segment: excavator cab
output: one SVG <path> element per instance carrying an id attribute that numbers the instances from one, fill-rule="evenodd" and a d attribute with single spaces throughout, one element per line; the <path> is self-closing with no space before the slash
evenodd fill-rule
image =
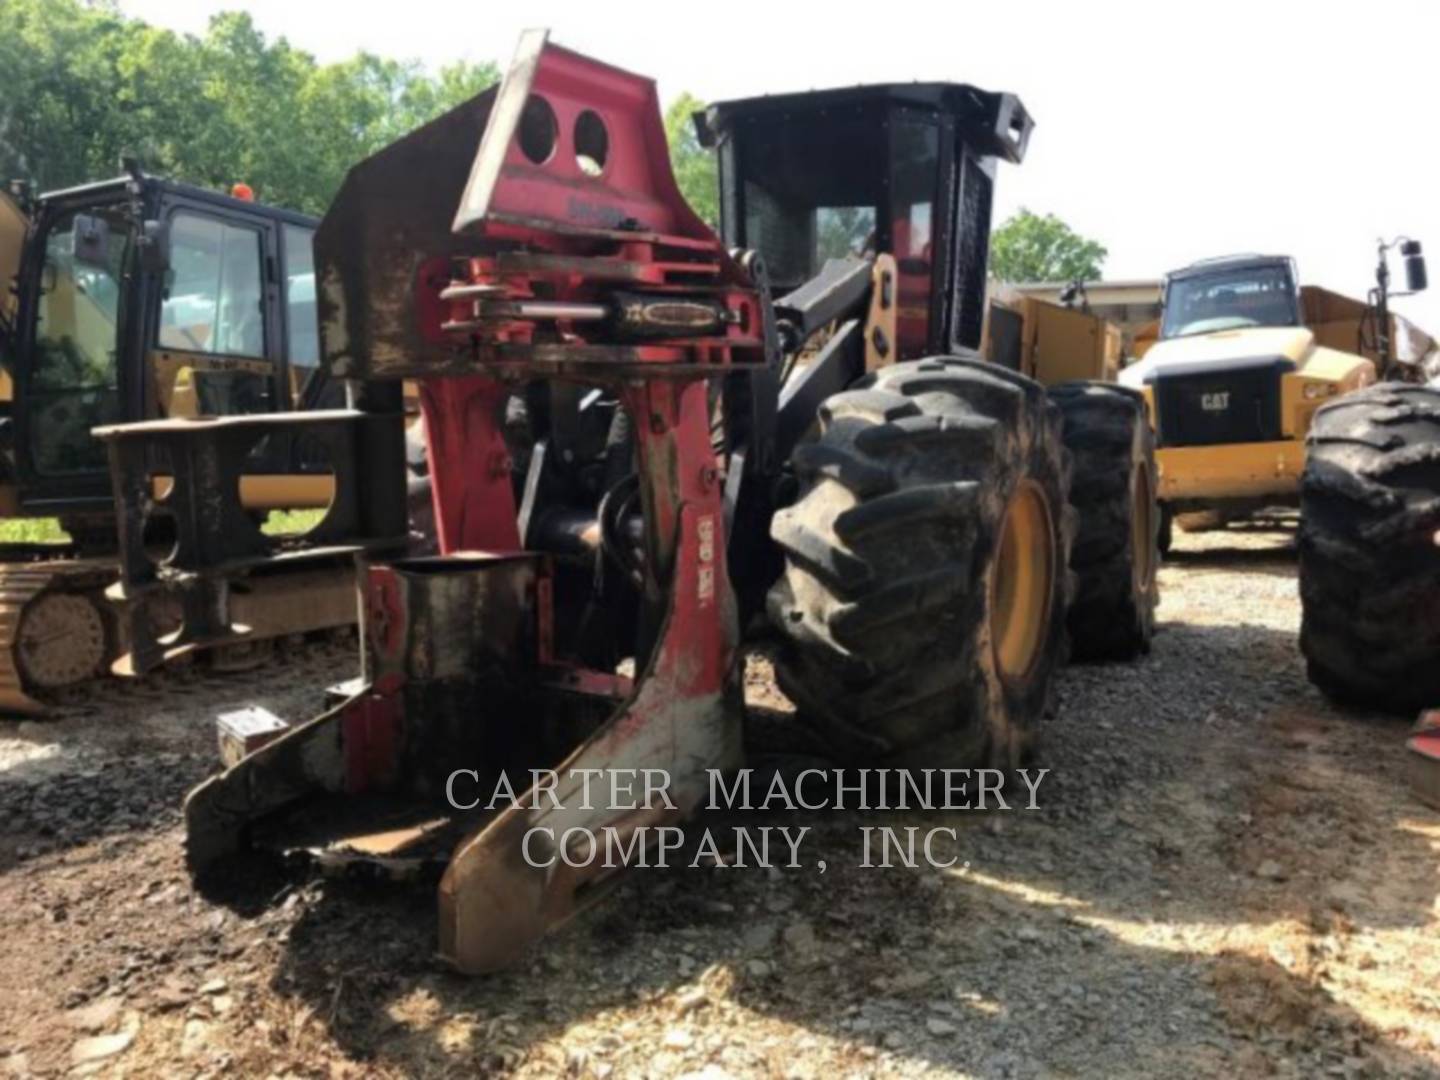
<path id="1" fill-rule="evenodd" d="M 995 162 L 1021 162 L 1034 124 L 1018 97 L 960 84 L 915 83 L 761 97 L 718 103 L 696 118 L 701 142 L 719 153 L 721 232 L 728 246 L 761 252 L 778 295 L 820 277 L 828 261 L 894 257 L 898 274 L 897 342 L 890 362 L 978 346 L 981 337 Z"/>
<path id="2" fill-rule="evenodd" d="M 311 410 L 343 401 L 343 389 L 320 368 L 312 240 L 317 222 L 308 216 L 145 174 L 132 163 L 126 176 L 31 197 L 21 184 L 0 199 L 0 400 L 0 518 L 55 518 L 69 537 L 0 544 L 0 705 L 5 712 L 42 713 L 58 695 L 107 672 L 131 675 L 180 654 L 160 640 L 175 630 L 178 610 L 194 602 L 169 592 L 142 606 L 106 593 L 119 577 L 117 516 L 106 449 L 91 431 L 107 425 Z M 302 581 L 251 578 L 227 625 L 194 618 L 190 645 L 219 649 L 210 656 L 221 667 L 253 665 L 278 633 L 311 633 L 354 625 L 353 572 L 344 559 Z M 272 510 L 312 513 L 333 501 L 333 481 L 312 443 L 280 433 L 247 446 L 236 490 L 244 512 L 233 528 L 257 535 Z M 153 551 L 171 547 L 179 524 L 163 496 L 174 476 L 164 447 L 150 454 L 154 477 L 142 527 Z"/>
<path id="3" fill-rule="evenodd" d="M 109 518 L 113 511 L 105 446 L 89 435 L 95 426 L 170 417 L 248 414 L 314 406 L 327 392 L 318 364 L 312 249 L 316 219 L 143 174 L 137 168 L 132 175 L 42 195 L 23 218 L 12 200 L 4 217 L 6 284 L 13 283 L 6 366 L 13 385 L 11 442 L 6 451 L 11 510 L 29 516 Z M 258 473 L 292 472 L 285 448 L 275 443 L 254 462 Z M 325 506 L 329 495 L 317 488 L 295 504 Z"/>

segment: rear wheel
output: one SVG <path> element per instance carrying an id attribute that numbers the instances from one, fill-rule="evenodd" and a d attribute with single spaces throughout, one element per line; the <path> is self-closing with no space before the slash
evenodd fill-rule
<path id="1" fill-rule="evenodd" d="M 1301 644 L 1311 680 L 1328 696 L 1343 703 L 1407 712 L 1440 704 L 1440 442 L 1440 389 L 1394 383 L 1378 385 L 1342 398 L 1319 411 L 1310 430 L 1306 466 L 1302 477 L 1299 567 L 1302 610 Z"/>
<path id="2" fill-rule="evenodd" d="M 781 688 L 828 734 L 832 752 L 845 759 L 922 765 L 1014 767 L 1026 756 L 1033 726 L 1050 703 L 1054 670 L 1063 660 L 1072 512 L 1066 503 L 1067 469 L 1058 411 L 1038 383 L 976 359 L 945 357 L 892 365 L 826 401 L 820 410 L 820 436 L 794 455 L 802 493 L 795 505 L 776 514 L 770 531 L 786 556 L 785 571 L 768 596 L 769 612 L 786 639 L 776 665 Z"/>
<path id="3" fill-rule="evenodd" d="M 1160 514 L 1155 498 L 1156 476 L 1153 440 L 1141 394 L 1119 385 L 1091 382 L 1072 382 L 1053 387 L 1050 392 L 1064 416 L 1064 440 L 1073 462 L 1070 500 L 1078 515 L 1078 529 L 1069 564 L 1076 577 L 1076 593 L 1067 617 L 1073 657 L 1084 660 L 1126 660 L 1149 652 L 1158 597 L 1157 563 Z"/>

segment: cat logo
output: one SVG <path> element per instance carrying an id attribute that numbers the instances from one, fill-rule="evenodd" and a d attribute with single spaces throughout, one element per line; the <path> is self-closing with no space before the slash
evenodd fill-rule
<path id="1" fill-rule="evenodd" d="M 1205 393 L 1201 395 L 1201 403 L 1202 409 L 1208 412 L 1218 412 L 1227 410 L 1229 405 L 1230 391 L 1221 392 Z"/>

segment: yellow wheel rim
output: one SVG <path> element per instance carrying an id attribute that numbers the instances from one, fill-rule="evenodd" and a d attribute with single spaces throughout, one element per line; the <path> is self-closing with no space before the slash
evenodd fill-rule
<path id="1" fill-rule="evenodd" d="M 1149 591 L 1155 573 L 1156 547 L 1155 508 L 1153 500 L 1149 470 L 1141 463 L 1136 467 L 1134 481 L 1131 486 L 1134 502 L 1132 510 L 1132 563 L 1137 593 Z"/>
<path id="2" fill-rule="evenodd" d="M 1056 547 L 1052 513 L 1043 491 L 1031 480 L 1022 481 L 1010 501 L 1003 520 L 997 562 L 991 579 L 990 614 L 991 639 L 1000 676 L 1007 681 L 1021 681 L 1031 673 L 1049 636 L 1053 587 L 1057 568 Z"/>

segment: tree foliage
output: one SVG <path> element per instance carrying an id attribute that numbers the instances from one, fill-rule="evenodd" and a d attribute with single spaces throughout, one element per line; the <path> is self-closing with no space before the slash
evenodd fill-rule
<path id="1" fill-rule="evenodd" d="M 1078 234 L 1054 214 L 1038 215 L 1023 207 L 992 232 L 990 250 L 990 274 L 1009 283 L 1051 281 L 1094 280 L 1100 277 L 1107 250 L 1101 243 Z"/>
<path id="2" fill-rule="evenodd" d="M 135 155 L 149 172 L 223 190 L 242 180 L 265 202 L 315 213 L 323 212 L 349 166 L 499 80 L 495 64 L 458 62 L 430 72 L 417 62 L 384 58 L 364 51 L 340 62 L 323 64 L 282 37 L 268 40 L 246 13 L 228 12 L 214 16 L 203 36 L 180 34 L 124 16 L 109 0 L 0 0 L 0 181 L 22 177 L 50 190 L 116 175 L 121 155 Z M 666 129 L 679 186 L 701 217 L 718 222 L 718 190 L 713 156 L 699 145 L 690 117 L 703 103 L 685 93 L 666 112 Z"/>
<path id="3" fill-rule="evenodd" d="M 267 40 L 246 13 L 219 13 L 203 36 L 182 35 L 122 16 L 111 3 L 82 3 L 77 0 L 0 0 L 0 178 L 23 177 L 47 190 L 114 175 L 122 154 L 134 154 L 149 171 L 224 190 L 237 181 L 247 182 L 264 201 L 313 212 L 322 211 L 350 165 L 498 80 L 494 64 L 457 63 L 431 73 L 414 61 L 397 61 L 362 52 L 340 63 L 323 64 L 282 38 Z"/>
<path id="4" fill-rule="evenodd" d="M 718 173 L 713 153 L 700 145 L 693 122 L 693 115 L 704 108 L 704 104 L 689 93 L 682 93 L 667 109 L 664 120 L 673 170 L 681 192 L 698 215 L 713 226 L 718 226 Z"/>

